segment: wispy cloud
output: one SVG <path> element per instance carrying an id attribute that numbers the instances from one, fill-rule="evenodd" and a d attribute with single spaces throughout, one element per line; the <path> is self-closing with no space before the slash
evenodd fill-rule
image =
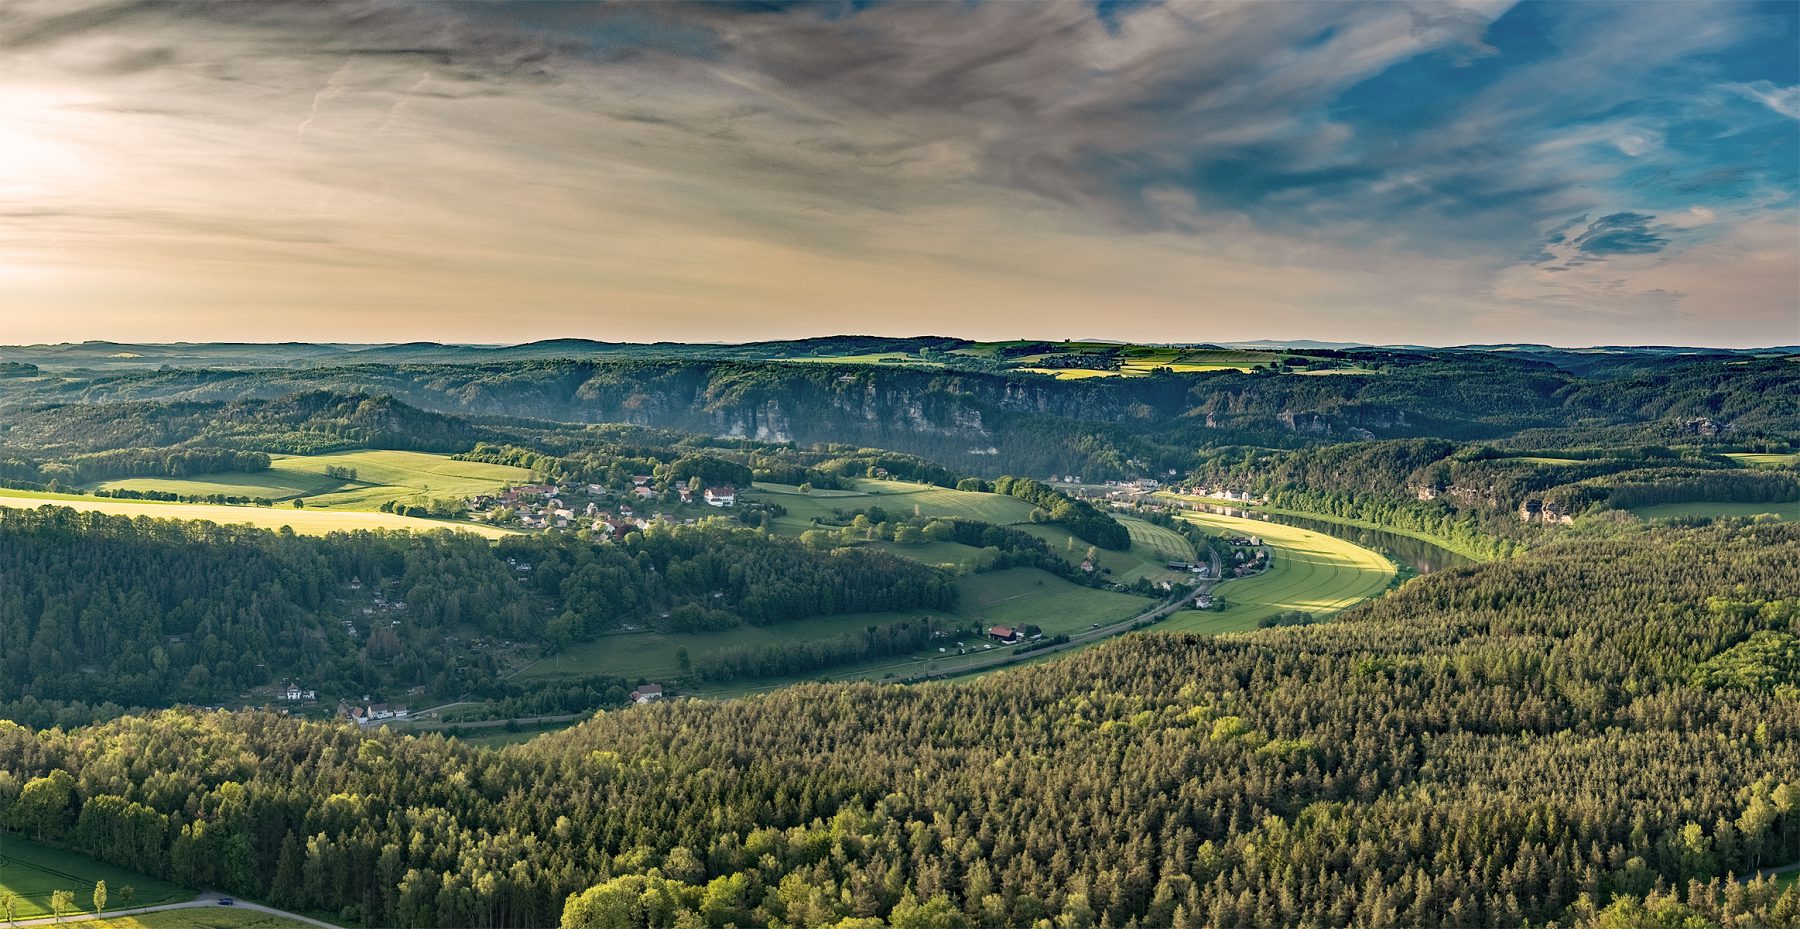
<path id="1" fill-rule="evenodd" d="M 1577 326 L 1532 288 L 1606 271 L 1578 292 L 1606 296 L 1700 250 L 1716 264 L 1742 228 L 1780 228 L 1795 215 L 1800 136 L 1790 72 L 1797 11 L 1736 4 L 1289 3 L 639 4 L 12 1 L 0 42 L 0 188 L 15 208 L 0 216 L 0 265 L 35 269 L 0 282 L 0 301 L 47 310 L 44 326 L 116 327 L 208 318 L 267 335 L 304 335 L 298 320 L 400 336 L 612 335 L 746 337 L 843 329 L 855 314 L 894 321 L 894 329 L 1056 334 L 1103 310 L 1122 336 L 1204 339 L 1264 335 L 1372 338 L 1396 324 L 1451 340 L 1600 336 L 1611 315 Z M 1767 320 L 1800 295 L 1771 283 L 1767 292 L 1740 293 L 1738 341 L 1787 341 Z M 1669 287 L 1621 326 L 1655 327 L 1705 288 Z"/>
<path id="2" fill-rule="evenodd" d="M 1737 83 L 1725 85 L 1727 89 L 1760 103 L 1780 114 L 1791 118 L 1800 119 L 1800 85 L 1781 87 L 1765 79 L 1749 83 Z"/>

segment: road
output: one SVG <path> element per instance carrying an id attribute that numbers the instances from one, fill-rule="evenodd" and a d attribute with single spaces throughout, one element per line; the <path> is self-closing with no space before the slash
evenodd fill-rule
<path id="1" fill-rule="evenodd" d="M 998 651 L 992 656 L 984 655 L 967 664 L 927 675 L 928 678 L 955 677 L 983 670 L 1051 655 L 1081 647 L 1092 642 L 1127 632 L 1141 623 L 1163 618 L 1189 604 L 1198 593 L 1211 589 L 1209 583 L 1193 588 L 1180 587 L 1174 596 L 1132 618 L 1071 634 L 1067 642 L 1022 653 L 1016 650 Z"/>
<path id="2" fill-rule="evenodd" d="M 208 892 L 191 901 L 153 906 L 111 910 L 96 914 L 92 913 L 64 915 L 59 919 L 53 916 L 17 920 L 7 925 L 20 927 L 47 926 L 132 916 L 156 912 L 205 907 L 218 907 L 222 894 Z M 233 908 L 269 914 L 321 929 L 343 929 L 333 924 L 298 914 L 250 902 L 234 897 Z"/>

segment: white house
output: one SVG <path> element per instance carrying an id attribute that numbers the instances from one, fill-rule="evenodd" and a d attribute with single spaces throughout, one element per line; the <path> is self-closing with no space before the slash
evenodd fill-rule
<path id="1" fill-rule="evenodd" d="M 730 507 L 735 505 L 736 491 L 734 487 L 724 486 L 720 487 L 707 487 L 704 492 L 704 499 L 707 504 L 716 507 Z"/>
<path id="2" fill-rule="evenodd" d="M 629 696 L 632 701 L 637 704 L 647 704 L 662 699 L 664 695 L 662 686 L 657 684 L 646 684 L 639 687 L 631 692 Z"/>

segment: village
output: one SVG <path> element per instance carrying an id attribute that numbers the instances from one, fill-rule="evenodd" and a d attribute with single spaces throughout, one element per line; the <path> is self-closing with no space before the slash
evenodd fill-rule
<path id="1" fill-rule="evenodd" d="M 675 521 L 694 525 L 706 512 L 696 509 L 676 520 L 665 514 L 665 509 L 710 507 L 722 511 L 738 507 L 738 488 L 730 485 L 696 486 L 691 483 L 666 484 L 649 475 L 633 475 L 628 488 L 611 488 L 598 483 L 539 483 L 511 486 L 497 494 L 472 496 L 466 501 L 468 518 L 488 524 L 530 530 L 590 530 L 601 538 L 619 540 L 630 531 L 648 528 L 652 523 Z"/>

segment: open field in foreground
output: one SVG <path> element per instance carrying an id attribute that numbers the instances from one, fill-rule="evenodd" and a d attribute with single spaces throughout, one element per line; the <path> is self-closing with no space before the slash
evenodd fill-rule
<path id="1" fill-rule="evenodd" d="M 284 503 L 300 497 L 310 507 L 376 511 L 385 502 L 413 503 L 428 498 L 464 498 L 475 494 L 496 492 L 508 485 L 532 482 L 533 474 L 524 468 L 458 460 L 442 454 L 388 450 L 359 450 L 310 456 L 272 456 L 271 469 L 260 472 L 230 472 L 182 478 L 133 478 L 104 482 L 92 489 L 155 491 L 197 496 L 212 495 L 265 497 Z M 354 469 L 356 480 L 347 481 L 325 475 L 327 467 Z"/>
<path id="2" fill-rule="evenodd" d="M 58 890 L 72 891 L 77 909 L 91 911 L 93 889 L 97 881 L 106 880 L 109 892 L 108 906 L 114 909 L 165 904 L 193 899 L 196 894 L 149 876 L 100 862 L 82 855 L 53 848 L 6 833 L 0 833 L 0 893 L 10 892 L 16 895 L 18 902 L 17 912 L 20 919 L 51 915 L 51 895 Z M 128 901 L 121 894 L 127 885 L 133 889 Z"/>
<path id="3" fill-rule="evenodd" d="M 340 510 L 296 509 L 286 506 L 266 507 L 123 500 L 85 496 L 0 489 L 0 507 L 34 508 L 45 505 L 65 506 L 76 510 L 101 512 L 121 516 L 210 521 L 227 525 L 245 524 L 264 529 L 292 528 L 297 533 L 319 535 L 335 531 L 394 529 L 421 531 L 444 529 L 475 532 L 488 537 L 505 535 L 507 530 L 475 524 L 408 517 L 385 513 Z"/>
<path id="4" fill-rule="evenodd" d="M 307 929 L 308 925 L 285 917 L 239 907 L 214 906 L 200 906 L 121 917 L 72 923 L 85 929 Z"/>
<path id="5" fill-rule="evenodd" d="M 1176 615 L 1155 628 L 1170 631 L 1222 631 L 1215 618 L 1253 626 L 1256 620 L 1277 613 L 1299 610 L 1323 618 L 1383 592 L 1395 577 L 1396 568 L 1385 556 L 1347 541 L 1309 530 L 1275 523 L 1202 513 L 1183 513 L 1183 517 L 1219 534 L 1260 536 L 1274 551 L 1274 566 L 1258 576 L 1222 582 L 1215 590 L 1229 606 L 1221 613 L 1193 612 Z"/>
<path id="6" fill-rule="evenodd" d="M 1774 514 L 1785 520 L 1800 520 L 1800 502 L 1769 503 L 1718 502 L 1695 501 L 1691 502 L 1658 504 L 1634 508 L 1628 511 L 1643 519 L 1692 516 L 1712 517 L 1717 516 L 1754 516 L 1764 514 Z"/>

